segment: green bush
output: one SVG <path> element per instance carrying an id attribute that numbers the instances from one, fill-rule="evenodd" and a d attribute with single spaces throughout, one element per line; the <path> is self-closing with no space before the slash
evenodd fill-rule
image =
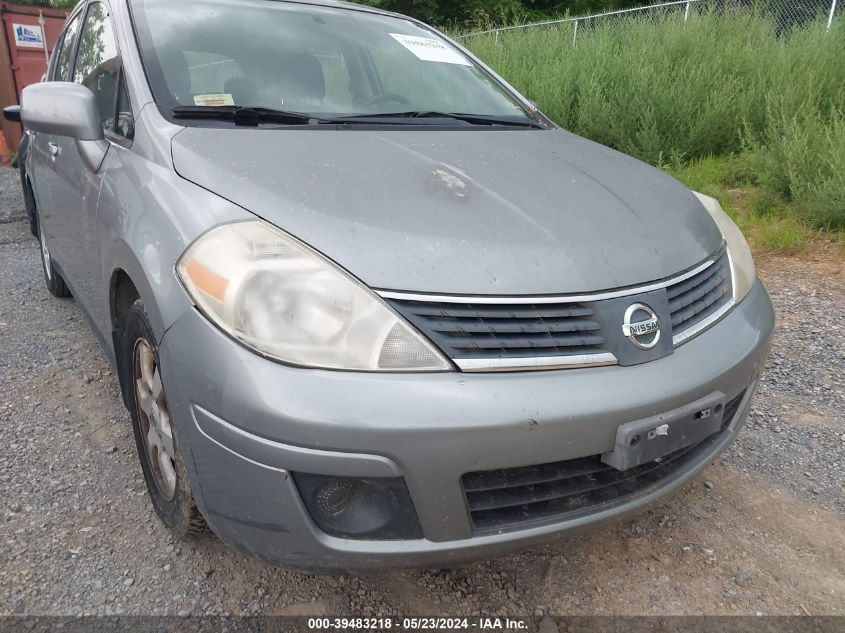
<path id="1" fill-rule="evenodd" d="M 469 47 L 567 129 L 658 165 L 681 165 L 698 158 L 747 154 L 752 178 L 775 193 L 797 202 L 808 221 L 819 227 L 845 227 L 845 60 L 845 20 L 839 19 L 829 32 L 821 19 L 779 36 L 773 17 L 753 12 L 691 15 L 686 24 L 680 11 L 657 16 L 644 16 L 580 26 L 574 49 L 572 24 L 467 38 Z"/>
<path id="2" fill-rule="evenodd" d="M 816 226 L 824 228 L 845 228 L 845 116 L 837 115 L 826 117 L 817 112 L 800 111 L 794 115 L 778 107 L 771 117 L 769 125 L 761 139 L 753 142 L 750 151 L 752 168 L 758 182 L 768 189 L 794 201 L 801 209 L 803 216 Z"/>

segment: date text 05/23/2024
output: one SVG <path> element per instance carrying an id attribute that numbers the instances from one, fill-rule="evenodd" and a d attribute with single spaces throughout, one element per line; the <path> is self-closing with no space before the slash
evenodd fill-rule
<path id="1" fill-rule="evenodd" d="M 386 617 L 384 618 L 309 618 L 308 623 L 308 629 L 314 631 L 346 630 L 419 631 L 474 630 L 481 631 L 525 631 L 530 628 L 528 620 L 517 618 L 493 617 L 461 618 L 419 617 L 398 618 Z"/>

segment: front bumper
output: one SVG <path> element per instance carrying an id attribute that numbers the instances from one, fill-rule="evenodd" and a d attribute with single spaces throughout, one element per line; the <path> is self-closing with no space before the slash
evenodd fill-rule
<path id="1" fill-rule="evenodd" d="M 456 565 L 549 541 L 640 509 L 691 479 L 730 445 L 746 418 L 751 388 L 728 429 L 695 459 L 641 494 L 585 515 L 505 533 L 474 535 L 460 479 L 465 473 L 556 462 L 600 454 L 613 449 L 618 425 L 676 409 L 719 390 L 731 400 L 753 385 L 762 370 L 769 348 L 775 318 L 767 293 L 759 281 L 745 300 L 713 328 L 661 360 L 633 367 L 607 367 L 534 373 L 484 374 L 363 374 L 293 368 L 268 361 L 235 344 L 192 310 L 164 335 L 160 348 L 166 390 L 198 505 L 217 534 L 229 544 L 271 562 L 312 568 L 354 569 Z M 328 536 L 314 525 L 290 476 L 291 471 L 347 477 L 405 477 L 425 538 L 411 541 L 355 541 Z"/>

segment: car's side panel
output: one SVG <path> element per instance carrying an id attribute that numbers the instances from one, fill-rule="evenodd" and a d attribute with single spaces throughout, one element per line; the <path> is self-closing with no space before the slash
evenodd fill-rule
<path id="1" fill-rule="evenodd" d="M 47 194 L 48 190 L 47 186 L 41 187 L 46 177 L 45 172 L 49 167 L 46 154 L 49 135 L 31 133 L 26 158 L 26 171 L 32 188 L 33 200 L 39 216 L 39 222 L 43 222 L 43 218 L 49 211 L 49 198 Z"/>
<path id="2" fill-rule="evenodd" d="M 55 174 L 50 149 L 53 139 L 52 135 L 40 133 L 33 133 L 28 153 L 28 164 L 27 168 L 32 184 L 38 217 L 40 238 L 45 239 L 50 247 L 52 255 L 59 260 L 59 251 L 54 248 L 54 216 L 55 207 L 52 194 L 54 187 Z"/>
<path id="3" fill-rule="evenodd" d="M 53 143 L 59 147 L 60 153 L 53 164 L 50 195 L 53 215 L 51 219 L 51 246 L 67 277 L 72 280 L 75 296 L 96 323 L 98 317 L 97 296 L 100 283 L 98 262 L 99 256 L 96 238 L 96 211 L 100 188 L 103 180 L 103 172 L 94 173 L 87 169 L 77 148 L 76 140 L 68 137 L 53 137 Z"/>
<path id="4" fill-rule="evenodd" d="M 162 337 L 166 331 L 191 305 L 175 274 L 175 263 L 190 243 L 209 228 L 220 223 L 254 217 L 242 209 L 179 177 L 173 170 L 170 152 L 170 138 L 181 129 L 164 121 L 153 108 L 147 107 L 137 117 L 134 143 L 129 149 L 113 145 L 106 158 L 103 169 L 105 174 L 99 200 L 97 230 L 101 269 L 97 325 L 106 340 L 111 340 L 112 327 L 110 297 L 110 285 L 116 271 L 124 271 L 132 281 L 144 303 L 157 337 Z"/>

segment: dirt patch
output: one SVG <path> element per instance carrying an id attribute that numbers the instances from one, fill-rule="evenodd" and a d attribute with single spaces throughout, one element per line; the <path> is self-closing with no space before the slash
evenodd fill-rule
<path id="1" fill-rule="evenodd" d="M 788 278 L 796 283 L 799 289 L 810 293 L 819 291 L 833 292 L 841 297 L 845 297 L 845 251 L 840 243 L 822 240 L 815 244 L 810 252 L 797 256 L 764 254 L 755 258 L 761 278 L 774 280 Z"/>
<path id="2" fill-rule="evenodd" d="M 845 558 L 824 559 L 825 552 L 833 552 L 842 545 L 845 523 L 840 515 L 813 509 L 812 505 L 767 485 L 758 478 L 740 474 L 718 465 L 704 474 L 709 487 L 700 482 L 687 487 L 673 500 L 625 526 L 556 548 L 552 577 L 559 579 L 548 583 L 544 595 L 552 613 L 586 612 L 611 615 L 696 614 L 801 614 L 808 610 L 817 614 L 842 614 L 845 610 L 835 599 L 845 591 Z M 573 568 L 581 573 L 573 578 Z"/>

